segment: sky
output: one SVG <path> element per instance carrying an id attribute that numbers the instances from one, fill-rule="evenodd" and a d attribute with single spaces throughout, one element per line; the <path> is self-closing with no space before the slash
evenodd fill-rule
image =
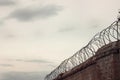
<path id="1" fill-rule="evenodd" d="M 119 8 L 120 10 L 120 0 L 0 0 L 0 80 L 44 80 L 44 77 L 48 74 L 54 69 L 65 59 L 70 57 L 71 56 L 80 49 L 86 45 L 91 40 L 94 35 L 103 29 L 107 27 L 113 22 L 117 19 L 118 11 Z"/>

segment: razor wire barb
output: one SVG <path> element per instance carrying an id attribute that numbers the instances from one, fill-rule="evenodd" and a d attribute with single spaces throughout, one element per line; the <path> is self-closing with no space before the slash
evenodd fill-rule
<path id="1" fill-rule="evenodd" d="M 100 32 L 95 35 L 87 45 L 78 51 L 71 57 L 65 60 L 55 69 L 49 74 L 45 77 L 45 80 L 53 80 L 58 77 L 58 75 L 62 74 L 60 73 L 65 73 L 65 72 L 70 70 L 76 66 L 79 65 L 84 62 L 89 58 L 95 55 L 98 49 L 102 47 L 103 46 L 115 41 L 118 41 L 120 36 L 120 24 L 119 26 L 120 21 L 119 20 L 114 22 L 110 25 L 110 26 Z"/>

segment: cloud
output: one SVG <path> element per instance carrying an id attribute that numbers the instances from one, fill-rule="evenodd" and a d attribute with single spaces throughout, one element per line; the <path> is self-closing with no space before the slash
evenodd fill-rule
<path id="1" fill-rule="evenodd" d="M 96 18 L 95 20 L 95 18 L 93 19 L 88 20 L 87 24 L 89 27 L 90 28 L 97 28 L 102 25 L 101 24 L 102 21 Z"/>
<path id="2" fill-rule="evenodd" d="M 48 72 L 7 72 L 9 73 L 4 73 L 3 75 L 3 79 L 1 80 L 43 80 L 45 76 L 47 73 Z"/>
<path id="3" fill-rule="evenodd" d="M 66 28 L 62 28 L 57 31 L 59 32 L 67 32 L 77 30 L 77 28 L 75 27 L 64 27 Z"/>
<path id="4" fill-rule="evenodd" d="M 11 0 L 0 0 L 0 6 L 4 6 L 13 5 L 15 4 L 15 1 Z"/>
<path id="5" fill-rule="evenodd" d="M 5 37 L 12 38 L 16 36 L 12 34 L 11 34 L 10 34 Z"/>
<path id="6" fill-rule="evenodd" d="M 60 10 L 62 10 L 62 7 L 61 6 L 53 5 L 46 5 L 48 6 L 40 7 L 41 6 L 37 7 L 30 7 L 19 9 L 16 10 L 11 13 L 8 18 L 14 18 L 20 21 L 28 21 L 36 19 L 42 19 L 49 18 L 49 17 L 57 15 Z"/>
<path id="7" fill-rule="evenodd" d="M 2 21 L 0 21 L 0 25 L 3 25 L 5 23 Z"/>
<path id="8" fill-rule="evenodd" d="M 3 37 L 6 39 L 12 39 L 16 38 L 16 35 L 12 34 L 5 34 Z"/>
<path id="9" fill-rule="evenodd" d="M 14 65 L 8 64 L 0 64 L 0 66 L 5 67 L 12 67 Z"/>
<path id="10" fill-rule="evenodd" d="M 40 60 L 36 59 L 30 60 L 18 59 L 14 60 L 16 61 L 20 61 L 25 62 L 38 63 L 54 63 L 46 60 Z"/>

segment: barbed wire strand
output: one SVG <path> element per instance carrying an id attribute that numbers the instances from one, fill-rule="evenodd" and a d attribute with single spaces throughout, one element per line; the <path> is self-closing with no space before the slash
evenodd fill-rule
<path id="1" fill-rule="evenodd" d="M 90 41 L 87 45 L 78 51 L 72 56 L 69 58 L 65 60 L 55 69 L 49 74 L 45 77 L 45 80 L 53 80 L 58 77 L 58 75 L 62 74 L 60 73 L 65 73 L 65 72 L 70 70 L 76 66 L 79 65 L 84 62 L 88 59 L 96 54 L 97 50 L 103 46 L 115 41 L 119 40 L 120 34 L 119 30 L 120 31 L 119 21 L 116 21 L 114 22 L 108 27 L 95 35 Z"/>

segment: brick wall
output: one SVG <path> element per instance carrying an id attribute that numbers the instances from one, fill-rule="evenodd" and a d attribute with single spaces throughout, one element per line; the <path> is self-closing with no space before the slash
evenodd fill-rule
<path id="1" fill-rule="evenodd" d="M 80 65 L 77 66 L 71 70 L 65 73 L 59 75 L 55 80 L 120 80 L 120 51 L 119 53 L 120 47 L 120 41 L 116 41 L 118 42 L 114 42 L 109 44 L 105 46 L 104 46 L 97 51 L 96 55 L 92 57 Z"/>

